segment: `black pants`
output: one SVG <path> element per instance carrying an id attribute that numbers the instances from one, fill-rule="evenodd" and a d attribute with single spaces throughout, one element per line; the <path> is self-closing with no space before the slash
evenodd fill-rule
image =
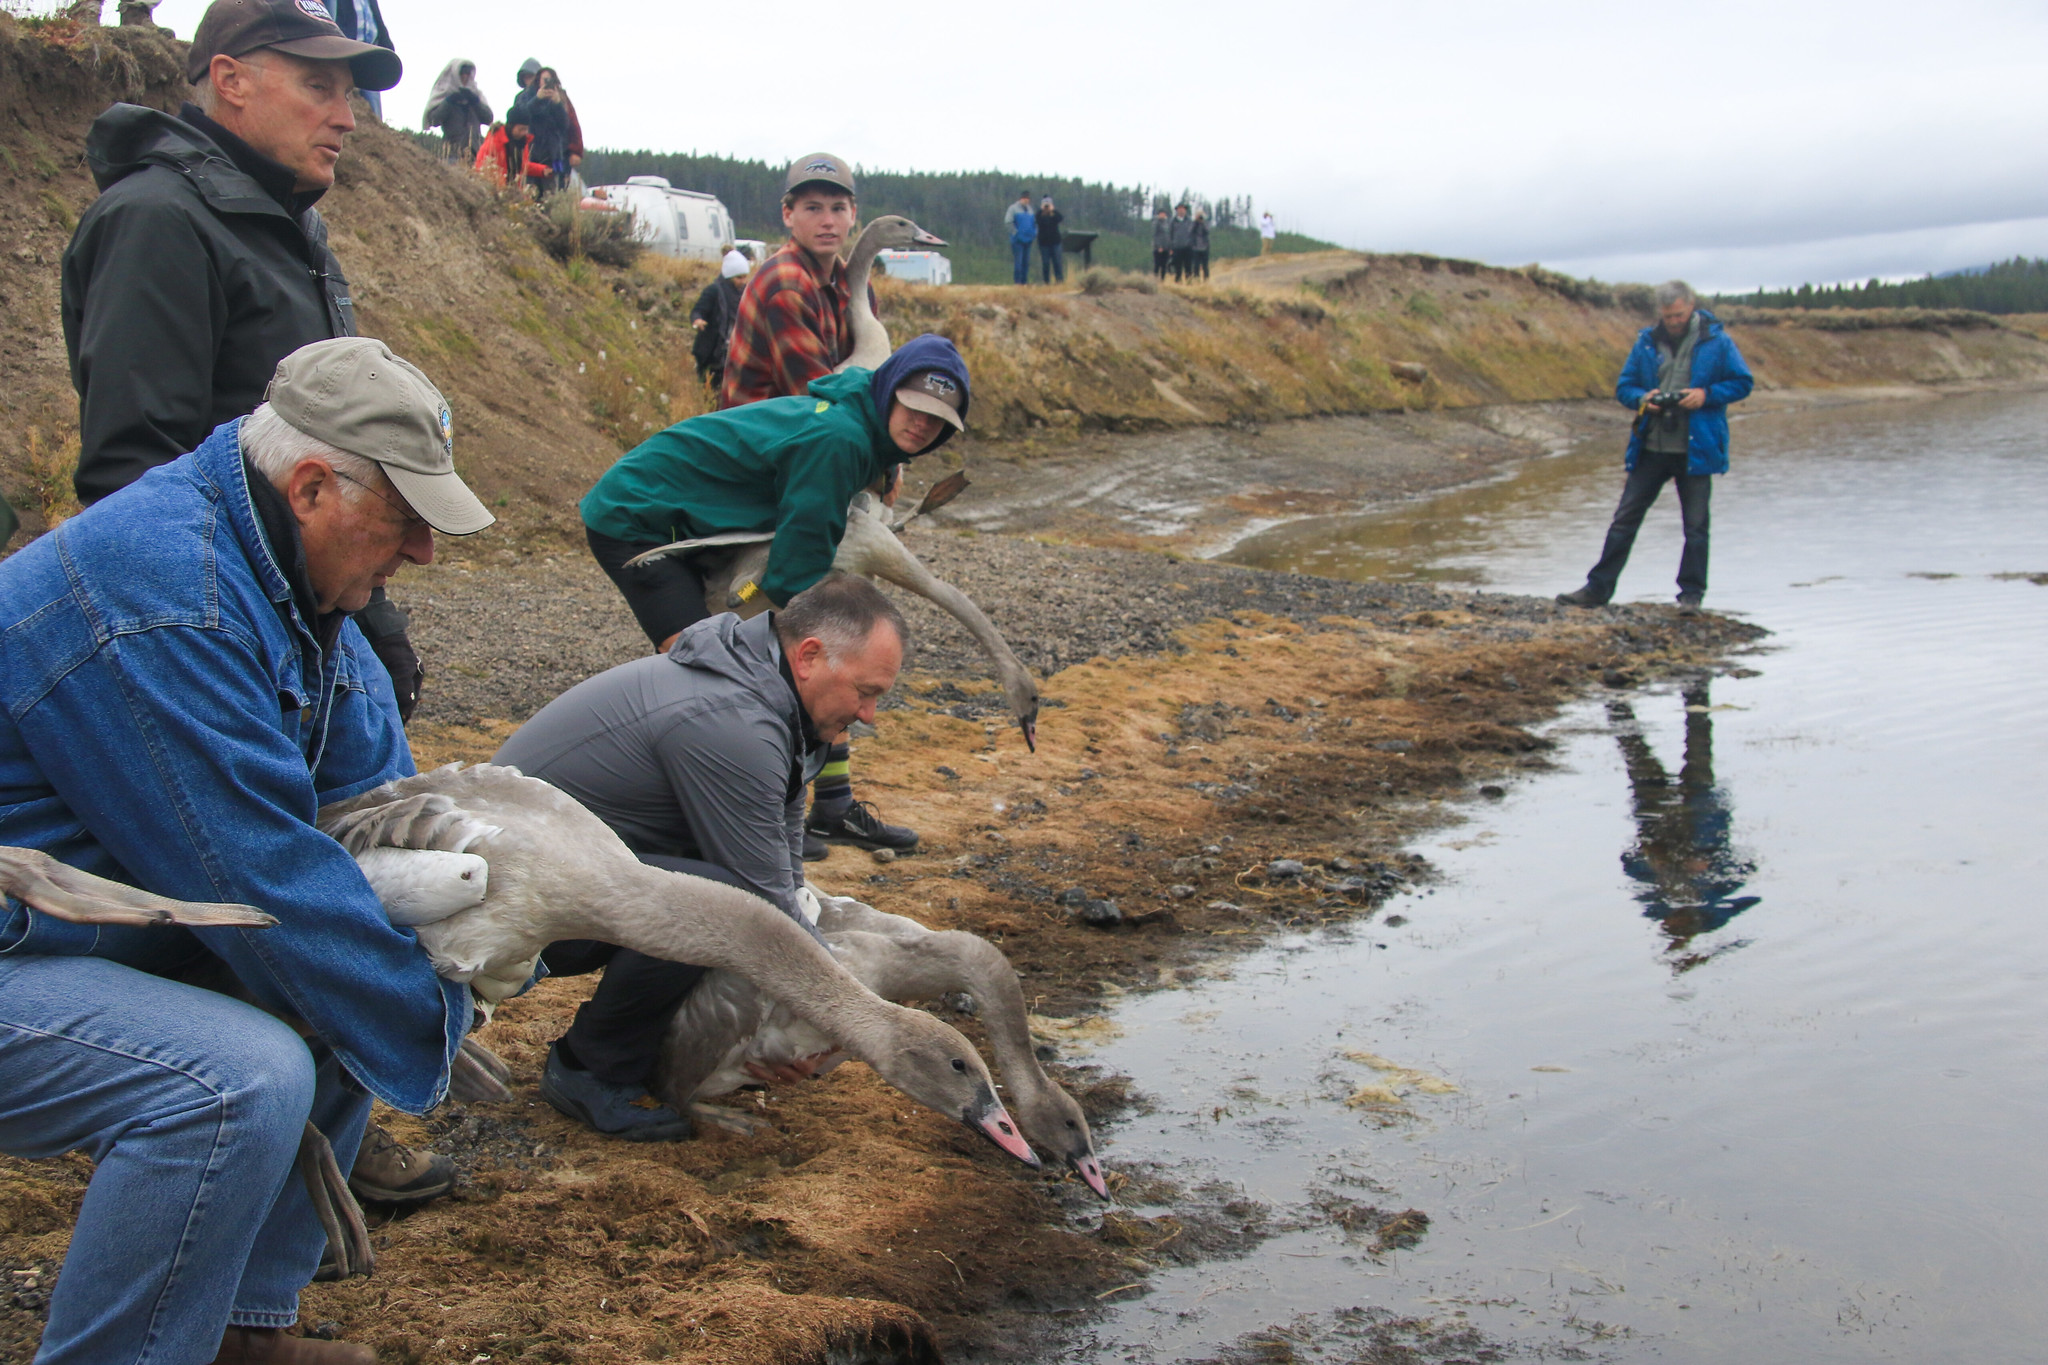
<path id="1" fill-rule="evenodd" d="M 551 975 L 574 977 L 603 969 L 604 975 L 592 997 L 581 1005 L 564 1038 L 581 1067 L 609 1084 L 651 1086 L 666 1033 L 676 1011 L 705 974 L 707 968 L 649 957 L 636 951 L 592 940 L 571 940 L 550 944 L 542 955 Z M 645 864 L 751 890 L 726 868 L 696 860 L 643 853 L 639 859 Z"/>
<path id="2" fill-rule="evenodd" d="M 658 545 L 617 540 L 586 527 L 586 539 L 597 563 L 620 590 L 641 628 L 655 646 L 710 614 L 706 609 L 704 579 L 689 555 L 673 555 L 628 569 L 626 561 Z"/>
<path id="3" fill-rule="evenodd" d="M 1635 468 L 1630 471 L 1609 528 L 1600 559 L 1587 576 L 1587 590 L 1601 603 L 1611 599 L 1645 514 L 1669 480 L 1677 485 L 1685 538 L 1677 580 L 1680 595 L 1698 597 L 1706 592 L 1709 548 L 1711 476 L 1686 474 L 1687 456 L 1682 454 L 1655 454 L 1645 451 L 1638 454 Z"/>
<path id="4" fill-rule="evenodd" d="M 1197 275 L 1204 280 L 1210 279 L 1209 261 L 1211 255 L 1207 249 L 1197 249 L 1193 251 L 1190 273 L 1191 278 Z"/>
<path id="5" fill-rule="evenodd" d="M 1157 278 L 1165 279 L 1172 253 L 1167 249 L 1155 248 L 1153 252 L 1153 261 L 1154 273 Z"/>
<path id="6" fill-rule="evenodd" d="M 1179 283 L 1192 274 L 1192 249 L 1187 247 L 1176 247 L 1171 250 L 1171 266 L 1174 280 Z"/>

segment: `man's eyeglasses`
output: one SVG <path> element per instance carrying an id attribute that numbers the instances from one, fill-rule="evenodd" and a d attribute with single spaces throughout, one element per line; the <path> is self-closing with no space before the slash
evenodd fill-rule
<path id="1" fill-rule="evenodd" d="M 417 528 L 430 528 L 430 523 L 406 505 L 389 497 L 372 485 L 353 477 L 338 469 L 330 469 L 335 476 L 369 492 L 401 514 L 402 524 L 407 535 Z"/>

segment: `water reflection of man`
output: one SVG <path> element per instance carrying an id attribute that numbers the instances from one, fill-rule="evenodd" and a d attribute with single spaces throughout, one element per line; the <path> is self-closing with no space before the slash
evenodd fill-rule
<path id="1" fill-rule="evenodd" d="M 1730 841 L 1732 818 L 1726 794 L 1715 782 L 1712 765 L 1712 720 L 1705 680 L 1687 687 L 1682 694 L 1686 709 L 1683 764 L 1676 785 L 1636 726 L 1634 712 L 1627 703 L 1612 703 L 1609 709 L 1630 782 L 1637 838 L 1621 859 L 1624 872 L 1638 884 L 1633 893 L 1647 917 L 1657 919 L 1669 941 L 1666 955 L 1678 973 L 1699 966 L 1726 948 L 1704 953 L 1685 951 L 1694 937 L 1718 930 L 1761 898 L 1736 895 L 1756 869 L 1755 862 L 1736 855 Z"/>

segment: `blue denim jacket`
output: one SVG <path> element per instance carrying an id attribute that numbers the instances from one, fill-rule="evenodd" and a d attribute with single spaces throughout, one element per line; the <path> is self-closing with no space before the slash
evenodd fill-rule
<path id="1" fill-rule="evenodd" d="M 239 449 L 239 421 L 222 424 L 197 450 L 151 472 L 0 563 L 0 844 L 38 848 L 82 869 L 184 900 L 253 903 L 279 918 L 270 929 L 101 928 L 59 922 L 8 899 L 0 925 L 0 952 L 103 956 L 149 972 L 173 973 L 207 950 L 225 961 L 261 1005 L 309 1024 L 369 1091 L 396 1108 L 420 1113 L 443 1097 L 449 1062 L 472 1017 L 468 987 L 438 978 L 412 932 L 392 926 L 352 858 L 312 824 L 319 807 L 415 772 L 387 675 L 353 621 L 343 624 L 332 650 L 322 649 L 259 525 Z"/>

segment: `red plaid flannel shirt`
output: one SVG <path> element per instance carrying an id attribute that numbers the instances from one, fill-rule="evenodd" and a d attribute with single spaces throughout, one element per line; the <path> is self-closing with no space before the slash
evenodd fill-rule
<path id="1" fill-rule="evenodd" d="M 749 282 L 741 299 L 724 371 L 720 407 L 731 408 L 774 397 L 801 395 L 812 380 L 830 373 L 852 349 L 852 334 L 847 314 L 850 295 L 843 263 L 834 259 L 829 282 L 822 285 L 793 241 L 771 255 Z"/>

